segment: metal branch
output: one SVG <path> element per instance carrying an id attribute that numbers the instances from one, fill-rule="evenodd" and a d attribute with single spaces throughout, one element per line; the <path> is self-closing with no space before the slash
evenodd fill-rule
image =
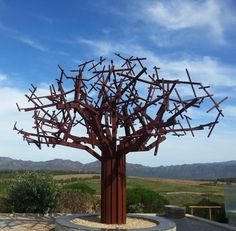
<path id="1" fill-rule="evenodd" d="M 101 57 L 97 62 L 93 60 L 86 61 L 79 65 L 77 69 L 71 70 L 72 75 L 68 75 L 62 67 L 58 66 L 60 70 L 60 76 L 57 80 L 57 91 L 53 84 L 49 88 L 49 95 L 43 96 L 38 96 L 36 87 L 32 85 L 29 95 L 25 95 L 31 106 L 22 108 L 17 104 L 18 111 L 32 112 L 34 121 L 33 132 L 27 132 L 14 126 L 14 130 L 21 134 L 28 143 L 35 143 L 40 149 L 42 144 L 51 145 L 63 145 L 85 150 L 99 160 L 105 155 L 110 158 L 118 154 L 118 156 L 131 151 L 148 151 L 155 147 L 154 154 L 156 156 L 158 150 L 159 144 L 165 140 L 167 134 L 171 133 L 177 136 L 185 135 L 190 131 L 194 137 L 193 131 L 201 130 L 207 127 L 210 129 L 208 136 L 209 137 L 218 121 L 220 116 L 223 116 L 221 105 L 228 97 L 226 97 L 219 101 L 215 100 L 212 95 L 207 91 L 208 86 L 203 86 L 200 82 L 193 82 L 187 69 L 186 70 L 188 81 L 176 80 L 159 77 L 159 67 L 154 67 L 153 72 L 149 74 L 144 62 L 146 58 L 133 57 L 133 56 L 126 58 L 119 54 L 115 54 L 124 63 L 117 67 L 112 59 L 109 64 L 105 63 L 105 59 Z M 190 107 L 197 110 L 207 101 L 213 102 L 213 106 L 207 110 L 207 114 L 215 109 L 219 111 L 215 121 L 194 126 L 190 125 L 190 118 L 187 114 Z M 187 98 L 181 91 L 182 87 L 190 87 L 193 95 Z M 86 129 L 85 134 L 80 134 L 81 127 Z M 94 150 L 96 147 L 101 150 L 101 154 L 96 153 Z M 156 140 L 148 144 L 149 140 L 155 138 Z M 68 86 L 73 86 L 68 90 Z M 87 144 L 93 148 L 85 146 Z"/>

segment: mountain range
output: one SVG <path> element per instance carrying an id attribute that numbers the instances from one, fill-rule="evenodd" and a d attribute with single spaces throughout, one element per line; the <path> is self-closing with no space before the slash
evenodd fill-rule
<path id="1" fill-rule="evenodd" d="M 127 163 L 127 175 L 131 176 L 154 177 L 162 178 L 179 179 L 209 179 L 236 178 L 236 161 L 233 160 L 231 161 L 224 162 L 206 163 L 176 165 L 155 167 L 143 166 L 145 165 Z M 36 162 L 30 161 L 17 160 L 6 157 L 0 157 L 0 171 L 32 170 L 56 170 L 80 172 L 100 172 L 100 163 L 99 161 L 83 164 L 78 161 L 55 159 L 53 160 Z"/>

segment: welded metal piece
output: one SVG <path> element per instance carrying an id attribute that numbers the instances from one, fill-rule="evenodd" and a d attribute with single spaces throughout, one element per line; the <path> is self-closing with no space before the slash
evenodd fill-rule
<path id="1" fill-rule="evenodd" d="M 209 128 L 209 136 L 223 114 L 220 105 L 227 97 L 217 102 L 207 90 L 208 86 L 204 86 L 198 82 L 193 82 L 187 69 L 187 80 L 161 78 L 159 71 L 160 68 L 154 67 L 154 73 L 148 74 L 148 70 L 144 63 L 146 58 L 124 57 L 116 53 L 116 62 L 123 62 L 117 68 L 113 60 L 107 65 L 104 58 L 100 57 L 99 61 L 90 60 L 79 65 L 77 69 L 71 71 L 72 75 L 68 75 L 59 65 L 60 75 L 57 81 L 57 88 L 52 84 L 49 88 L 49 94 L 44 96 L 37 96 L 37 88 L 32 85 L 30 91 L 30 95 L 25 95 L 32 107 L 22 108 L 17 104 L 18 111 L 32 111 L 34 122 L 33 131 L 29 132 L 17 128 L 16 123 L 13 129 L 18 131 L 29 144 L 33 143 L 41 149 L 42 144 L 55 146 L 60 145 L 81 149 L 86 151 L 101 162 L 101 173 L 102 177 L 101 188 L 101 218 L 103 223 L 111 223 L 122 224 L 126 222 L 126 189 L 125 185 L 126 163 L 125 158 L 127 153 L 132 152 L 155 150 L 153 155 L 157 155 L 159 145 L 165 140 L 167 134 L 181 136 L 191 133 L 193 137 L 195 131 Z M 215 120 L 196 124 L 192 124 L 193 120 L 188 114 L 189 108 L 198 110 L 205 103 L 207 112 L 217 111 Z M 72 82 L 72 88 L 68 87 Z"/>

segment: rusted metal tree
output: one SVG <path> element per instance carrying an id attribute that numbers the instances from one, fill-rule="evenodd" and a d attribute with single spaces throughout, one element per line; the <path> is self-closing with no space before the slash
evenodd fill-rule
<path id="1" fill-rule="evenodd" d="M 79 65 L 78 70 L 71 70 L 72 76 L 66 74 L 64 70 L 59 66 L 61 74 L 57 82 L 58 90 L 51 84 L 49 96 L 36 96 L 36 87 L 32 86 L 30 94 L 25 96 L 33 106 L 28 108 L 20 108 L 17 104 L 19 111 L 32 111 L 34 121 L 33 132 L 21 130 L 14 125 L 14 129 L 18 131 L 29 144 L 34 142 L 40 149 L 42 144 L 55 146 L 62 145 L 85 150 L 101 162 L 101 222 L 109 224 L 126 224 L 126 155 L 130 152 L 148 151 L 154 148 L 154 155 L 157 154 L 159 144 L 165 140 L 168 133 L 181 137 L 189 132 L 194 136 L 194 131 L 209 128 L 209 137 L 220 116 L 224 116 L 219 106 L 226 98 L 217 103 L 206 87 L 198 82 L 193 82 L 187 70 L 187 80 L 183 81 L 175 79 L 160 78 L 158 68 L 154 66 L 153 73 L 149 74 L 147 68 L 143 65 L 145 58 L 123 57 L 116 53 L 116 58 L 120 65 L 116 67 L 113 61 L 105 65 L 105 59 L 101 58 L 98 62 L 92 60 Z M 211 122 L 206 122 L 195 125 L 190 123 L 191 119 L 187 114 L 189 108 L 198 109 L 206 100 L 207 112 L 216 110 L 216 118 Z M 68 84 L 72 83 L 71 89 Z M 186 94 L 181 94 L 182 90 Z"/>

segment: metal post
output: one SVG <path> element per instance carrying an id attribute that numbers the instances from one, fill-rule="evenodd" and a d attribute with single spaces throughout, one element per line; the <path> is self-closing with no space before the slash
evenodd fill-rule
<path id="1" fill-rule="evenodd" d="M 113 158 L 108 157 L 105 154 L 102 162 L 101 173 L 101 182 L 102 180 L 101 189 L 101 222 L 109 224 L 126 224 L 126 178 L 125 174 L 126 170 L 126 166 L 125 155 L 118 156 L 114 156 Z"/>

